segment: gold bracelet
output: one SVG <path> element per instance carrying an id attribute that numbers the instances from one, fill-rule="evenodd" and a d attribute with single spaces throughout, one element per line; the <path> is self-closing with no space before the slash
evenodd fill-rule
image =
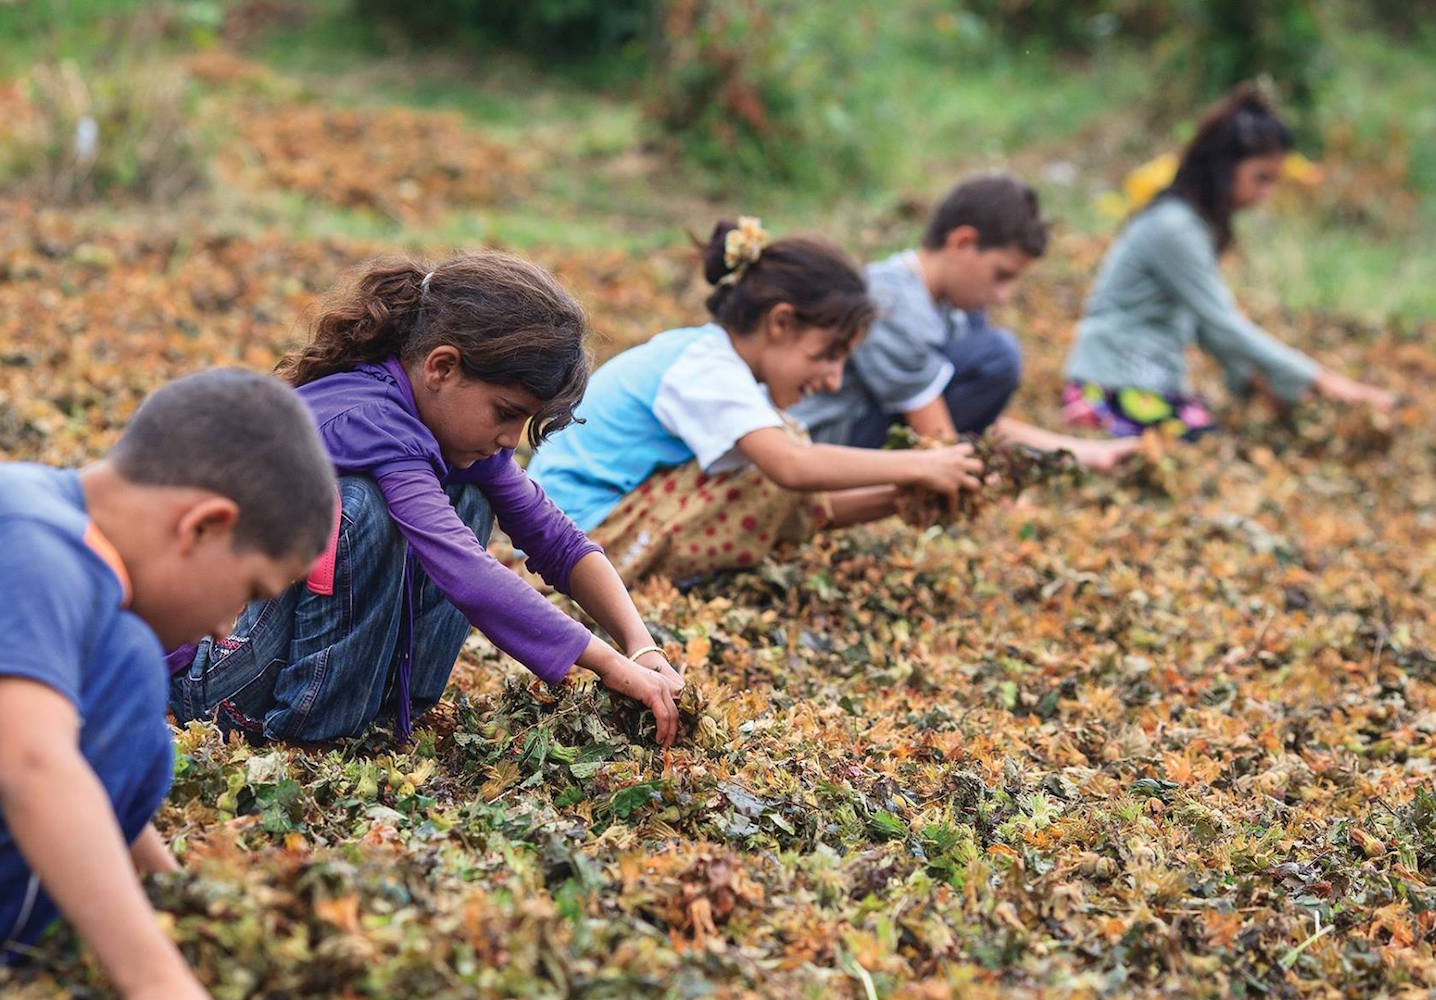
<path id="1" fill-rule="evenodd" d="M 627 654 L 629 660 L 635 660 L 640 656 L 650 652 L 656 652 L 663 657 L 666 663 L 671 667 L 672 663 L 662 646 L 655 644 L 651 644 Z"/>

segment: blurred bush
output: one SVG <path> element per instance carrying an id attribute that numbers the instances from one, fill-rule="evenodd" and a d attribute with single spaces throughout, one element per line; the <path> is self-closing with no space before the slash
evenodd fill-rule
<path id="1" fill-rule="evenodd" d="M 1322 82 L 1330 75 L 1331 63 L 1317 5 L 1308 0 L 1135 0 L 966 0 L 953 6 L 968 16 L 976 16 L 995 39 L 1010 48 L 1038 48 L 1058 54 L 1092 56 L 1109 44 L 1155 44 L 1163 86 L 1154 91 L 1154 110 L 1163 117 L 1186 115 L 1236 84 L 1263 76 L 1272 80 L 1286 107 L 1302 118 L 1314 108 Z M 1406 7 L 1404 0 L 1376 0 L 1395 12 Z"/>
<path id="2" fill-rule="evenodd" d="M 1155 123 L 1189 121 L 1199 109 L 1237 82 L 1266 77 L 1304 140 L 1317 138 L 1312 113 L 1332 66 L 1320 14 L 1341 0 L 1267 0 L 1257 5 L 1244 0 L 909 0 L 886 4 L 817 4 L 798 0 L 524 0 L 351 0 L 357 15 L 382 18 L 414 38 L 451 40 L 467 32 L 533 56 L 610 62 L 618 52 L 640 67 L 646 112 L 656 140 L 699 166 L 722 187 L 731 188 L 747 179 L 786 182 L 826 190 L 861 185 L 879 177 L 922 119 L 922 110 L 906 107 L 902 74 L 937 74 L 956 62 L 966 65 L 1037 52 L 1059 58 L 1096 59 L 1113 47 L 1143 46 L 1152 51 L 1157 71 L 1148 109 Z M 1399 10 L 1398 0 L 1374 0 L 1383 9 Z"/>
<path id="3" fill-rule="evenodd" d="M 1353 4 L 1352 13 L 1361 21 L 1370 26 L 1386 31 L 1401 41 L 1409 41 L 1414 37 L 1425 36 L 1428 41 L 1436 35 L 1436 0 L 1363 0 Z"/>
<path id="4" fill-rule="evenodd" d="M 1190 113 L 1191 106 L 1217 97 L 1237 83 L 1262 77 L 1270 81 L 1291 119 L 1306 140 L 1314 139 L 1312 120 L 1322 85 L 1332 73 L 1332 59 L 1317 9 L 1309 0 L 1265 0 L 1261 4 L 1242 0 L 1184 0 L 1181 24 L 1168 32 L 1161 43 L 1163 85 L 1158 108 L 1175 114 Z"/>
<path id="5" fill-rule="evenodd" d="M 661 141 L 730 182 L 778 180 L 822 189 L 862 184 L 880 174 L 892 146 L 882 115 L 884 100 L 864 70 L 879 15 L 823 5 L 769 0 L 728 0 L 722 4 L 698 0 L 672 0 L 664 18 L 651 69 L 647 113 Z"/>
<path id="6" fill-rule="evenodd" d="M 146 200 L 171 200 L 205 183 L 206 151 L 195 120 L 187 80 L 181 71 L 154 61 L 124 61 L 83 71 L 72 61 L 36 64 L 18 84 L 16 107 L 9 110 L 6 130 L 0 138 L 0 185 L 25 190 L 53 203 L 76 203 L 103 197 L 133 197 Z"/>
<path id="7" fill-rule="evenodd" d="M 644 43 L 658 19 L 662 0 L 429 0 L 420 4 L 409 0 L 353 0 L 358 16 L 383 19 L 421 42 L 450 42 L 456 37 L 475 34 L 498 45 L 508 46 L 529 54 L 571 60 L 583 60 L 612 57 L 614 50 L 636 43 Z"/>
<path id="8" fill-rule="evenodd" d="M 1014 48 L 1038 47 L 1062 54 L 1089 54 L 1111 39 L 1151 40 L 1169 30 L 1176 21 L 1179 13 L 1173 0 L 1010 0 L 969 0 L 953 5 L 956 11 L 978 19 L 988 29 L 995 40 Z"/>

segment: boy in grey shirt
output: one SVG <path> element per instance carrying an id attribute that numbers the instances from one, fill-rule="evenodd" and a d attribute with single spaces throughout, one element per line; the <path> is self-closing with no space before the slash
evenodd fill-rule
<path id="1" fill-rule="evenodd" d="M 864 447 L 881 447 L 890 424 L 903 420 L 919 434 L 944 440 L 992 426 L 1007 440 L 1047 450 L 1068 448 L 1087 466 L 1107 469 L 1135 446 L 1131 441 L 1093 441 L 1050 432 L 1000 416 L 1020 380 L 1021 352 L 1013 333 L 987 324 L 985 308 L 1008 302 L 1022 273 L 1045 251 L 1049 231 L 1032 188 L 1007 174 L 983 174 L 961 182 L 946 195 L 928 222 L 921 246 L 867 266 L 870 291 L 880 315 L 848 361 L 840 391 L 807 398 L 789 411 L 807 425 L 814 441 Z"/>

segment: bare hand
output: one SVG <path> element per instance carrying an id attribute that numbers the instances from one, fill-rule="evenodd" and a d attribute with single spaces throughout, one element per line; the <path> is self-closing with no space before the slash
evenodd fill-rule
<path id="1" fill-rule="evenodd" d="M 955 502 L 959 491 L 977 492 L 982 489 L 983 462 L 974 455 L 972 447 L 965 442 L 937 448 L 913 450 L 909 452 L 916 464 L 911 484 L 945 496 L 950 502 Z"/>
<path id="2" fill-rule="evenodd" d="M 1082 440 L 1067 447 L 1079 464 L 1094 471 L 1105 473 L 1111 472 L 1123 458 L 1140 448 L 1140 439 L 1135 437 L 1104 440 Z"/>
<path id="3" fill-rule="evenodd" d="M 683 679 L 665 663 L 663 670 L 657 670 L 620 656 L 615 656 L 596 671 L 604 685 L 610 690 L 641 702 L 653 711 L 657 725 L 657 741 L 661 747 L 670 747 L 677 736 L 678 712 L 675 699 L 683 688 Z"/>
<path id="4" fill-rule="evenodd" d="M 675 668 L 663 654 L 656 651 L 650 650 L 634 658 L 634 662 L 660 674 L 672 682 L 677 682 L 678 687 L 675 689 L 681 691 L 683 670 L 679 667 Z"/>
<path id="5" fill-rule="evenodd" d="M 1395 395 L 1385 390 L 1365 384 L 1330 371 L 1323 370 L 1314 380 L 1313 387 L 1320 396 L 1333 401 L 1348 404 L 1363 404 L 1368 405 L 1381 412 L 1388 412 L 1395 407 Z"/>
<path id="6" fill-rule="evenodd" d="M 211 1000 L 210 993 L 191 975 L 188 974 L 174 982 L 158 982 L 137 987 L 125 994 L 127 1000 Z"/>

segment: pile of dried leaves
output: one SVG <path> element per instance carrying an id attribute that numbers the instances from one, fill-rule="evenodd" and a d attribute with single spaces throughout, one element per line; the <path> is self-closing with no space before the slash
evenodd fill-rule
<path id="1" fill-rule="evenodd" d="M 652 749 L 650 721 L 588 682 L 550 693 L 477 638 L 460 663 L 450 695 L 401 750 L 383 733 L 317 750 L 226 745 L 202 725 L 179 732 L 176 786 L 158 821 L 184 859 L 185 871 L 150 886 L 172 932 L 216 997 L 557 997 L 1079 995 L 1155 992 L 1184 996 L 1414 994 L 1436 987 L 1436 627 L 1436 494 L 1431 330 L 1379 330 L 1321 316 L 1260 316 L 1280 336 L 1412 399 L 1388 423 L 1315 408 L 1184 446 L 1154 438 L 1122 476 L 1031 483 L 1023 503 L 993 502 L 954 529 L 913 530 L 895 522 L 831 535 L 752 570 L 682 592 L 655 580 L 635 595 L 656 633 L 688 665 L 681 740 L 669 753 Z M 147 389 L 181 372 L 219 362 L 265 368 L 302 334 L 302 314 L 342 269 L 378 247 L 99 224 L 8 203 L 0 236 L 0 456 L 73 464 L 102 452 Z M 608 252 L 543 257 L 589 305 L 612 347 L 700 314 L 680 263 Z M 1034 273 L 1009 317 L 1028 345 L 1023 415 L 1055 426 L 1062 350 L 1101 245 L 1069 236 Z M 108 996 L 102 976 L 62 929 L 32 966 L 0 977 L 7 997 Z"/>
<path id="2" fill-rule="evenodd" d="M 315 104 L 272 106 L 264 102 L 244 109 L 235 125 L 243 142 L 231 144 L 216 166 L 227 181 L 272 187 L 340 207 L 366 209 L 402 222 L 432 220 L 453 209 L 472 207 L 522 195 L 525 171 L 507 148 L 488 141 L 463 125 L 459 115 L 397 108 L 378 111 L 330 108 Z"/>

